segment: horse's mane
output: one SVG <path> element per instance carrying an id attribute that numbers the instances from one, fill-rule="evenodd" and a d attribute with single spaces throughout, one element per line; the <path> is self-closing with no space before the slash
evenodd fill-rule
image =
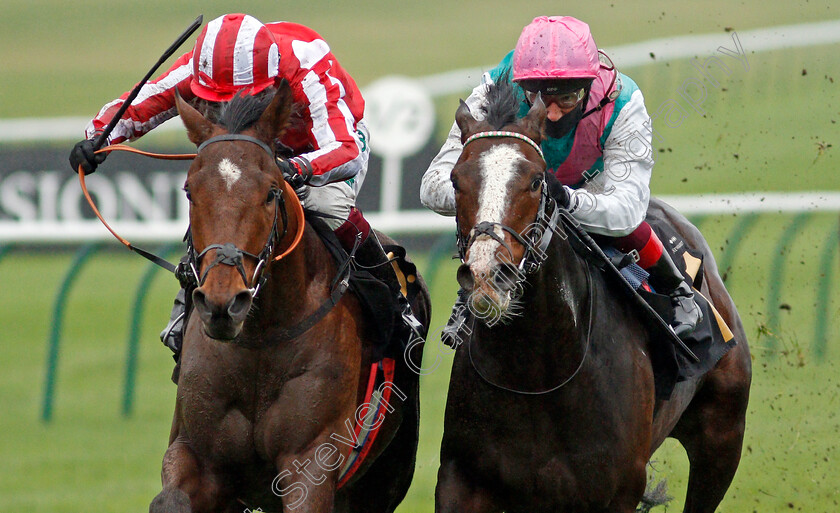
<path id="1" fill-rule="evenodd" d="M 239 133 L 245 130 L 254 124 L 259 119 L 270 103 L 274 95 L 273 89 L 268 89 L 269 94 L 247 95 L 243 95 L 238 93 L 228 102 L 220 104 L 217 124 L 221 125 L 230 133 Z"/>
<path id="2" fill-rule="evenodd" d="M 517 95 L 516 90 L 510 78 L 510 70 L 508 69 L 501 75 L 495 83 L 488 85 L 486 97 L 486 102 L 482 108 L 485 115 L 485 121 L 497 130 L 516 121 L 520 105 L 520 99 Z"/>
<path id="3" fill-rule="evenodd" d="M 245 95 L 238 93 L 230 100 L 226 102 L 217 102 L 196 98 L 191 103 L 203 116 L 216 125 L 220 125 L 227 129 L 229 133 L 240 133 L 250 127 L 257 121 L 273 99 L 275 91 L 272 87 L 254 95 Z"/>

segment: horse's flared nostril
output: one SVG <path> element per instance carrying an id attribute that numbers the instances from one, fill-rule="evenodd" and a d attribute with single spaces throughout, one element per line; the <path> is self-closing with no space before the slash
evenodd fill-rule
<path id="1" fill-rule="evenodd" d="M 235 322 L 243 322 L 248 313 L 252 304 L 252 294 L 248 291 L 241 291 L 234 296 L 228 304 L 227 312 Z"/>
<path id="2" fill-rule="evenodd" d="M 193 291 L 192 298 L 193 304 L 202 319 L 206 321 L 210 318 L 212 314 L 209 310 L 207 305 L 206 296 L 204 292 L 199 288 Z"/>
<path id="3" fill-rule="evenodd" d="M 469 265 L 465 264 L 461 264 L 457 271 L 457 280 L 460 286 L 466 291 L 471 292 L 474 288 L 475 283 L 474 278 L 470 269 Z"/>
<path id="4" fill-rule="evenodd" d="M 252 304 L 252 298 L 250 292 L 246 290 L 240 291 L 229 300 L 217 300 L 211 291 L 206 291 L 199 287 L 193 293 L 193 303 L 204 327 L 205 334 L 213 339 L 225 341 L 232 340 L 238 336 Z"/>

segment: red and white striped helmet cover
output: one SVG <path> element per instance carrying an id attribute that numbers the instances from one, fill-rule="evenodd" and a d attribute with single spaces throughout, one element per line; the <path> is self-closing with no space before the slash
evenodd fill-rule
<path id="1" fill-rule="evenodd" d="M 245 14 L 228 14 L 211 21 L 206 25 L 196 41 L 192 60 L 193 72 L 192 91 L 201 98 L 212 101 L 227 101 L 241 90 L 249 94 L 255 94 L 273 84 L 278 72 L 280 55 L 275 39 L 267 27 L 253 17 Z"/>

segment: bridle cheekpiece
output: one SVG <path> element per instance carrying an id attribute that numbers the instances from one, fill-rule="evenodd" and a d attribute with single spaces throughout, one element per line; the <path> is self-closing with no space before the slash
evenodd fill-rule
<path id="1" fill-rule="evenodd" d="M 456 229 L 457 242 L 461 261 L 465 262 L 467 250 L 479 235 L 486 235 L 504 246 L 512 256 L 512 250 L 502 237 L 495 233 L 496 226 L 508 233 L 525 248 L 525 252 L 518 266 L 519 274 L 522 278 L 537 271 L 546 257 L 546 251 L 554 234 L 558 229 L 558 224 L 561 208 L 548 194 L 545 178 L 543 178 L 541 186 L 541 199 L 535 222 L 528 226 L 524 235 L 504 224 L 485 221 L 479 223 L 473 227 L 467 241 L 461 235 L 460 228 Z M 519 139 L 532 146 L 544 160 L 544 155 L 539 145 L 532 139 L 523 134 L 510 131 L 484 131 L 471 135 L 464 143 L 464 147 L 472 141 L 483 138 L 500 138 L 507 137 Z M 550 214 L 546 213 L 550 206 Z"/>
<path id="2" fill-rule="evenodd" d="M 202 286 L 210 270 L 219 264 L 232 266 L 237 269 L 252 297 L 255 297 L 266 280 L 264 274 L 266 263 L 271 257 L 274 251 L 274 243 L 280 241 L 286 235 L 288 228 L 288 220 L 283 191 L 279 189 L 273 188 L 275 207 L 273 224 L 263 249 L 258 255 L 242 250 L 232 243 L 218 244 L 211 244 L 198 253 L 193 244 L 191 233 L 187 233 L 189 267 L 198 286 Z M 200 144 L 197 150 L 198 155 L 209 144 L 225 141 L 244 141 L 253 143 L 264 149 L 273 160 L 275 154 L 266 143 L 256 138 L 241 134 L 223 134 L 211 138 Z M 243 257 L 249 257 L 257 261 L 254 274 L 249 282 L 243 266 Z M 198 272 L 201 260 L 212 248 L 216 250 L 215 258 L 200 276 Z M 282 218 L 283 227 L 282 233 L 278 232 L 278 213 Z"/>

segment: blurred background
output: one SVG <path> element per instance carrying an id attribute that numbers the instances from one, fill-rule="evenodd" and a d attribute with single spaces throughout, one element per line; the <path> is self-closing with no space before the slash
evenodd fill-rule
<path id="1" fill-rule="evenodd" d="M 141 78 L 175 37 L 200 13 L 206 21 L 228 12 L 247 12 L 264 22 L 286 20 L 306 24 L 320 33 L 366 94 L 375 154 L 359 203 L 378 227 L 404 241 L 432 289 L 434 319 L 426 359 L 436 359 L 437 334 L 447 318 L 456 293 L 453 222 L 422 211 L 418 196 L 419 179 L 452 123 L 457 103 L 514 45 L 523 26 L 537 15 L 573 15 L 589 23 L 596 41 L 641 88 L 656 129 L 653 192 L 682 209 L 705 234 L 742 316 L 753 355 L 754 378 L 742 462 L 719 512 L 839 511 L 840 354 L 838 245 L 840 110 L 840 6 L 834 2 L 724 1 L 587 2 L 560 6 L 555 2 L 445 1 L 386 2 L 168 1 L 4 0 L 0 13 L 0 463 L 0 511 L 75 512 L 84 509 L 106 512 L 144 511 L 160 489 L 160 463 L 167 444 L 176 388 L 169 382 L 172 360 L 156 335 L 166 322 L 177 283 L 117 244 L 84 208 L 66 157 L 91 116 Z M 90 181 L 98 200 L 129 238 L 176 259 L 184 251 L 179 239 L 186 227 L 179 190 L 187 166 L 111 156 Z M 414 482 L 399 512 L 432 511 L 450 358 L 444 355 L 441 366 L 421 380 L 421 436 Z M 668 442 L 654 457 L 654 467 L 675 497 L 668 510 L 681 511 L 688 465 L 679 444 Z M 141 148 L 169 151 L 191 149 L 176 121 L 134 143 Z"/>

